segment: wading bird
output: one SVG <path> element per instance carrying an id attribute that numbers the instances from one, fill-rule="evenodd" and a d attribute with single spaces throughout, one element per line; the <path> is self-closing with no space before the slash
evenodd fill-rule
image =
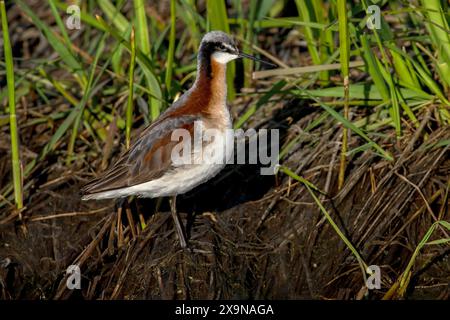
<path id="1" fill-rule="evenodd" d="M 199 47 L 196 79 L 192 87 L 185 93 L 155 121 L 144 130 L 130 148 L 121 155 L 118 161 L 100 176 L 89 183 L 82 189 L 83 195 L 82 200 L 120 198 L 131 196 L 153 198 L 170 196 L 171 211 L 180 242 L 181 247 L 185 248 L 187 244 L 183 227 L 176 210 L 176 196 L 187 192 L 213 177 L 225 166 L 227 159 L 230 155 L 226 150 L 225 139 L 215 139 L 202 147 L 203 152 L 208 152 L 208 148 L 215 148 L 224 159 L 216 163 L 193 161 L 189 164 L 175 164 L 172 158 L 172 151 L 179 141 L 173 141 L 172 136 L 173 132 L 178 129 L 186 130 L 194 135 L 194 130 L 204 130 L 212 128 L 224 134 L 227 129 L 231 129 L 232 122 L 226 102 L 227 93 L 226 70 L 227 63 L 235 59 L 243 57 L 270 64 L 247 54 L 240 52 L 232 39 L 225 33 L 218 31 L 211 31 L 204 36 Z M 202 125 L 200 129 L 193 125 L 197 121 L 201 121 Z M 192 152 L 191 159 L 201 156 Z"/>

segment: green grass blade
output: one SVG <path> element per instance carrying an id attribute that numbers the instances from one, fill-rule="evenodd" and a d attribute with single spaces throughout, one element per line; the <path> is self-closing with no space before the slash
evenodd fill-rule
<path id="1" fill-rule="evenodd" d="M 412 87 L 420 89 L 420 85 L 416 76 L 414 72 L 412 73 L 409 71 L 411 70 L 407 62 L 409 60 L 404 60 L 401 55 L 399 55 L 396 51 L 390 50 L 391 55 L 393 60 L 393 65 L 398 76 L 401 81 L 402 81 L 410 87 Z"/>
<path id="2" fill-rule="evenodd" d="M 167 97 L 171 98 L 171 87 L 173 68 L 174 59 L 175 51 L 176 29 L 176 5 L 175 0 L 170 0 L 170 8 L 171 16 L 170 20 L 171 22 L 170 26 L 169 45 L 166 61 L 166 65 L 165 82 L 166 87 Z"/>
<path id="3" fill-rule="evenodd" d="M 254 35 L 253 33 L 254 23 L 256 16 L 257 5 L 258 5 L 256 0 L 250 0 L 250 7 L 248 15 L 249 17 L 247 25 L 246 23 L 245 38 L 246 40 L 243 46 L 243 51 L 249 51 L 253 42 Z M 254 65 L 254 61 L 249 59 L 243 59 L 244 71 L 244 87 L 249 87 L 252 79 L 251 73 L 253 69 Z M 240 5 L 242 6 L 242 2 Z"/>
<path id="4" fill-rule="evenodd" d="M 426 13 L 429 19 L 430 23 L 427 23 L 429 29 L 434 36 L 431 38 L 435 40 L 434 46 L 438 49 L 440 61 L 437 65 L 438 68 L 442 69 L 441 75 L 448 85 L 450 86 L 450 74 L 449 70 L 450 64 L 450 30 L 445 16 L 443 10 L 441 6 L 441 1 L 437 0 L 421 0 L 422 5 L 427 11 Z"/>
<path id="5" fill-rule="evenodd" d="M 339 40 L 340 56 L 341 70 L 344 86 L 344 117 L 348 122 L 349 110 L 349 70 L 350 50 L 350 46 L 348 34 L 348 28 L 347 13 L 346 0 L 337 0 L 337 5 L 339 28 Z M 342 142 L 340 160 L 340 164 L 338 180 L 338 189 L 341 189 L 344 183 L 346 166 L 346 155 L 348 147 L 348 128 L 344 126 L 342 136 Z"/>
<path id="6" fill-rule="evenodd" d="M 108 18 L 119 31 L 121 33 L 125 33 L 130 28 L 130 24 L 128 20 L 124 17 L 118 9 L 112 4 L 110 0 L 102 0 L 97 2 L 99 6 Z"/>
<path id="7" fill-rule="evenodd" d="M 19 134 L 17 124 L 16 112 L 15 95 L 14 65 L 13 63 L 12 50 L 9 35 L 8 24 L 5 6 L 5 1 L 0 1 L 1 22 L 2 28 L 4 53 L 4 57 L 6 65 L 6 73 L 8 93 L 8 98 L 10 125 L 11 144 L 12 166 L 13 177 L 14 193 L 16 208 L 20 210 L 23 208 L 22 175 L 22 167 L 19 150 Z"/>
<path id="8" fill-rule="evenodd" d="M 319 44 L 319 48 L 320 58 L 322 62 L 327 60 L 331 55 L 334 50 L 333 36 L 333 32 L 330 28 L 326 28 L 324 31 L 320 32 Z M 325 11 L 326 6 L 322 0 L 318 1 L 313 1 L 314 7 L 316 12 L 316 16 L 319 22 L 329 24 L 329 15 L 331 14 L 331 10 Z M 324 72 L 322 79 L 326 81 L 322 84 L 325 86 L 329 84 L 330 74 L 329 72 Z"/>
<path id="9" fill-rule="evenodd" d="M 149 38 L 149 33 L 146 14 L 145 9 L 145 0 L 133 0 L 134 9 L 136 17 L 136 29 L 135 34 L 138 46 L 142 52 L 144 54 L 149 56 L 151 48 Z"/>
<path id="10" fill-rule="evenodd" d="M 130 146 L 132 121 L 133 113 L 133 91 L 134 77 L 135 59 L 136 55 L 135 46 L 135 36 L 134 38 L 135 33 L 133 27 L 131 34 L 130 40 L 131 46 L 131 58 L 129 70 L 129 78 L 128 97 L 126 113 L 126 142 L 127 150 Z"/>
<path id="11" fill-rule="evenodd" d="M 368 40 L 367 35 L 363 34 L 360 38 L 361 44 L 362 46 L 363 56 L 367 66 L 369 74 L 370 74 L 375 85 L 384 101 L 389 100 L 389 91 L 384 80 L 379 68 L 379 64 L 376 62 L 375 57 L 369 45 L 369 41 Z"/>
<path id="12" fill-rule="evenodd" d="M 49 0 L 49 4 L 54 17 L 60 31 L 69 50 L 71 50 L 71 45 L 70 47 L 71 42 L 66 30 L 65 26 L 59 14 L 54 0 Z"/>
<path id="13" fill-rule="evenodd" d="M 225 3 L 224 1 L 211 0 L 207 0 L 207 14 L 210 30 L 220 30 L 228 34 L 230 33 L 230 31 Z M 232 101 L 234 99 L 235 95 L 234 81 L 235 75 L 235 62 L 230 62 L 227 67 L 227 80 L 228 96 L 228 100 Z"/>
<path id="14" fill-rule="evenodd" d="M 321 64 L 319 52 L 316 46 L 314 35 L 313 31 L 309 25 L 305 25 L 303 29 L 306 42 L 307 42 L 307 47 L 312 59 L 314 64 Z M 300 18 L 300 21 L 307 24 L 312 23 L 316 23 L 314 17 L 314 13 L 307 0 L 297 0 L 295 1 Z"/>
<path id="15" fill-rule="evenodd" d="M 401 125 L 400 108 L 399 99 L 398 97 L 396 88 L 392 80 L 392 78 L 389 79 L 388 84 L 390 90 L 391 96 L 391 104 L 390 113 L 393 120 L 394 125 L 396 132 L 396 136 L 399 137 L 401 136 Z"/>

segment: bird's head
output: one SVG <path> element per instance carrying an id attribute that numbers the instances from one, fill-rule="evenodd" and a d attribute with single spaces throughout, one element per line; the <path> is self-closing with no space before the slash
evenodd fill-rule
<path id="1" fill-rule="evenodd" d="M 201 56 L 209 58 L 214 60 L 219 63 L 225 64 L 235 59 L 240 58 L 247 58 L 264 63 L 271 65 L 272 64 L 259 59 L 250 55 L 240 52 L 234 40 L 230 36 L 223 32 L 219 31 L 212 31 L 206 34 L 205 34 L 201 42 L 199 51 Z"/>

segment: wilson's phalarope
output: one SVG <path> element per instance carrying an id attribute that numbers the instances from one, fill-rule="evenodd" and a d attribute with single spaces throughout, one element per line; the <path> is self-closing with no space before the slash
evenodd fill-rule
<path id="1" fill-rule="evenodd" d="M 267 63 L 249 55 L 240 52 L 231 38 L 225 33 L 218 31 L 211 31 L 204 36 L 199 47 L 197 73 L 196 79 L 192 87 L 185 93 L 154 122 L 144 130 L 130 148 L 121 155 L 118 161 L 98 178 L 92 181 L 83 188 L 83 200 L 117 198 L 132 196 L 155 198 L 156 197 L 171 196 L 171 210 L 182 248 L 186 247 L 186 240 L 181 222 L 176 212 L 176 195 L 184 193 L 215 176 L 225 166 L 227 158 L 231 155 L 226 150 L 225 139 L 216 139 L 208 144 L 203 145 L 202 152 L 208 152 L 208 148 L 218 149 L 223 161 L 203 163 L 194 161 L 190 164 L 175 165 L 171 155 L 174 148 L 179 142 L 172 140 L 172 133 L 177 129 L 185 129 L 193 136 L 195 130 L 204 130 L 213 128 L 224 135 L 226 130 L 232 128 L 232 122 L 226 102 L 227 93 L 226 70 L 226 64 L 235 59 L 243 57 Z M 197 121 L 202 121 L 201 129 L 193 124 Z M 192 152 L 191 159 L 200 156 Z"/>

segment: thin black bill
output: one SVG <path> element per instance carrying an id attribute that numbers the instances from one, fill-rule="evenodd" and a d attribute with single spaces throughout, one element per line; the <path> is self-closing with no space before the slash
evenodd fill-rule
<path id="1" fill-rule="evenodd" d="M 245 53 L 240 52 L 238 55 L 239 57 L 244 58 L 248 58 L 265 64 L 268 65 L 275 67 L 277 67 L 278 66 L 274 64 L 260 59 Z"/>

